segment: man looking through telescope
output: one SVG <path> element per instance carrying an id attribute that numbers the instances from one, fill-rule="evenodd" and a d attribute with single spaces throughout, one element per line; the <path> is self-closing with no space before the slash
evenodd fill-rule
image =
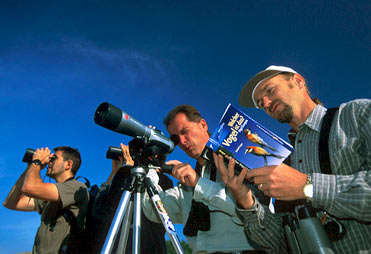
<path id="1" fill-rule="evenodd" d="M 158 184 L 156 189 L 160 189 L 160 197 L 173 223 L 184 224 L 183 234 L 187 237 L 188 242 L 194 253 L 217 253 L 221 252 L 226 253 L 259 253 L 244 232 L 243 223 L 236 214 L 234 198 L 226 188 L 219 175 L 213 162 L 206 160 L 201 157 L 203 151 L 209 138 L 208 127 L 206 122 L 195 108 L 189 105 L 180 105 L 170 111 L 164 121 L 170 135 L 177 135 L 179 138 L 179 147 L 190 157 L 196 159 L 196 166 L 194 170 L 190 165 L 176 160 L 168 161 L 166 164 L 174 165 L 172 175 L 178 179 L 179 183 L 177 186 L 166 191 L 162 191 Z M 150 220 L 158 222 L 159 221 L 147 194 L 145 194 L 143 200 L 142 206 L 145 214 Z M 158 183 L 158 177 L 152 168 L 147 175 L 151 178 L 154 184 Z"/>
<path id="2" fill-rule="evenodd" d="M 83 229 L 85 217 L 89 199 L 88 190 L 84 183 L 75 180 L 74 177 L 80 166 L 81 162 L 80 153 L 76 149 L 68 147 L 57 147 L 54 154 L 47 148 L 42 148 L 38 149 L 34 152 L 32 161 L 14 185 L 3 204 L 7 208 L 20 211 L 38 211 L 41 216 L 41 222 L 36 235 L 32 253 L 66 253 L 68 243 L 73 240 L 70 231 L 71 227 L 64 216 L 64 210 L 67 209 L 76 217 L 79 229 Z M 46 174 L 50 177 L 54 179 L 57 183 L 44 183 L 40 175 L 40 171 L 48 165 Z"/>

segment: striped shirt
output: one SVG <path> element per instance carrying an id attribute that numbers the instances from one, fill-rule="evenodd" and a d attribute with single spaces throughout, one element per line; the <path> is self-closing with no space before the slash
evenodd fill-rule
<path id="1" fill-rule="evenodd" d="M 341 105 L 335 116 L 330 130 L 329 147 L 330 160 L 332 171 L 332 175 L 322 174 L 319 163 L 318 146 L 321 121 L 327 109 L 319 104 L 300 127 L 295 140 L 295 149 L 291 156 L 291 166 L 304 173 L 312 173 L 313 184 L 314 188 L 312 205 L 317 208 L 321 208 L 340 219 L 347 231 L 343 239 L 332 242 L 336 253 L 366 253 L 371 252 L 371 100 L 365 99 L 358 99 Z M 251 210 L 237 210 L 244 218 L 247 234 L 252 240 L 264 247 L 268 253 L 283 253 L 287 252 L 284 239 L 281 218 L 282 214 L 273 214 L 264 206 L 256 202 Z"/>

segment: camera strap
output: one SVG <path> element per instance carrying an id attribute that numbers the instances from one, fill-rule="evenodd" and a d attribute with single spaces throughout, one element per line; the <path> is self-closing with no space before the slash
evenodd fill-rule
<path id="1" fill-rule="evenodd" d="M 210 231 L 210 211 L 208 207 L 201 202 L 196 201 L 192 199 L 191 209 L 189 213 L 188 218 L 184 226 L 183 230 L 183 234 L 187 236 L 197 236 L 198 231 Z M 207 161 L 206 164 L 210 163 L 210 180 L 216 182 L 216 167 L 213 161 Z M 201 170 L 202 166 L 197 162 L 195 169 L 198 175 L 201 175 Z"/>
<path id="2" fill-rule="evenodd" d="M 320 133 L 319 146 L 319 160 L 320 164 L 321 172 L 325 174 L 330 174 L 332 173 L 330 160 L 329 151 L 329 137 L 331 126 L 334 116 L 338 109 L 338 107 L 334 108 L 331 108 L 326 111 L 325 115 L 322 120 Z"/>
<path id="3" fill-rule="evenodd" d="M 338 107 L 334 108 L 331 108 L 327 110 L 323 118 L 321 123 L 320 136 L 318 146 L 318 150 L 321 173 L 325 174 L 332 174 L 329 152 L 329 137 L 330 131 L 334 116 L 338 110 Z M 321 209 L 316 209 L 319 211 L 323 211 L 323 216 L 321 220 L 329 239 L 334 240 L 341 239 L 344 235 L 346 231 L 342 223 L 336 218 L 332 216 L 327 213 Z M 288 201 L 278 200 L 275 201 L 275 208 L 276 212 L 281 213 L 289 212 L 293 213 L 295 211 L 295 207 L 299 205 L 306 205 L 312 206 L 305 198 L 301 200 Z M 295 139 L 293 139 L 293 135 L 289 136 L 290 141 L 294 146 L 295 142 Z M 289 159 L 284 163 L 290 163 L 290 156 Z"/>
<path id="4" fill-rule="evenodd" d="M 319 161 L 321 172 L 325 174 L 331 174 L 332 170 L 331 171 L 331 166 L 329 154 L 329 136 L 332 122 L 336 112 L 338 111 L 338 107 L 334 108 L 331 108 L 327 110 L 321 122 L 320 136 L 318 146 Z M 275 200 L 274 207 L 275 205 L 275 211 L 279 213 L 290 212 L 294 212 L 296 206 L 301 205 L 308 205 L 307 199 L 301 199 L 299 200 L 288 201 L 280 200 Z M 293 131 L 291 129 L 289 132 L 289 138 L 290 142 L 294 147 L 295 143 L 295 139 L 296 135 L 293 135 Z M 291 160 L 290 155 L 283 163 L 290 165 Z"/>

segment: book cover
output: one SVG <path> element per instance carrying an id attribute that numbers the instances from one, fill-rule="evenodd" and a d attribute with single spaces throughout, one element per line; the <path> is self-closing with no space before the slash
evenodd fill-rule
<path id="1" fill-rule="evenodd" d="M 216 152 L 224 156 L 225 158 L 232 157 L 236 160 L 236 164 L 241 167 L 245 167 L 248 169 L 272 165 L 278 165 L 292 152 L 293 148 L 291 145 L 282 139 L 240 110 L 229 103 L 217 127 L 211 136 L 206 146 Z M 207 149 L 205 149 L 205 155 Z"/>

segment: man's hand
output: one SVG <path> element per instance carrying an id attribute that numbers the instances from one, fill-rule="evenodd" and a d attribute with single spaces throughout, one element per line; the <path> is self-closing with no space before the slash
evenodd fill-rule
<path id="1" fill-rule="evenodd" d="M 293 200 L 305 198 L 303 191 L 303 188 L 306 182 L 307 175 L 283 163 L 279 164 L 281 165 L 275 166 L 270 166 L 258 168 L 249 171 L 246 175 L 246 179 L 253 180 L 255 184 L 257 184 L 258 188 L 263 191 L 265 195 L 281 200 Z"/>
<path id="2" fill-rule="evenodd" d="M 253 206 L 254 202 L 251 190 L 243 183 L 248 170 L 244 167 L 238 176 L 236 176 L 234 170 L 235 162 L 234 158 L 229 160 L 228 168 L 226 168 L 224 164 L 224 160 L 223 156 L 217 155 L 214 151 L 213 155 L 215 164 L 220 173 L 224 183 L 231 191 L 236 200 L 241 207 L 245 209 L 249 209 Z"/>
<path id="3" fill-rule="evenodd" d="M 121 142 L 120 146 L 122 150 L 123 157 L 126 165 L 134 166 L 134 162 L 130 154 L 129 147 L 130 146 L 123 145 Z"/>
<path id="4" fill-rule="evenodd" d="M 125 144 L 120 143 L 121 150 L 122 152 L 122 156 L 120 156 L 119 155 L 118 160 L 112 160 L 112 171 L 118 172 L 117 171 L 124 163 L 127 165 L 134 166 L 134 162 L 133 159 L 130 154 L 129 150 L 129 146 L 123 145 Z"/>
<path id="5" fill-rule="evenodd" d="M 195 187 L 200 177 L 199 177 L 194 169 L 187 163 L 183 163 L 179 161 L 175 160 L 171 160 L 165 163 L 168 165 L 174 165 L 174 166 L 172 170 L 172 175 L 176 178 L 183 184 L 187 186 Z"/>
<path id="6" fill-rule="evenodd" d="M 40 169 L 42 169 L 49 163 L 51 156 L 51 152 L 48 147 L 44 148 L 40 148 L 36 149 L 33 155 L 33 160 L 39 159 L 41 162 Z"/>
<path id="7" fill-rule="evenodd" d="M 133 166 L 134 164 L 134 162 L 131 156 L 129 151 L 129 147 L 120 143 L 120 145 L 122 152 L 122 156 L 120 156 L 119 155 L 118 160 L 112 160 L 112 173 L 114 176 L 118 170 L 124 163 L 127 165 Z"/>

